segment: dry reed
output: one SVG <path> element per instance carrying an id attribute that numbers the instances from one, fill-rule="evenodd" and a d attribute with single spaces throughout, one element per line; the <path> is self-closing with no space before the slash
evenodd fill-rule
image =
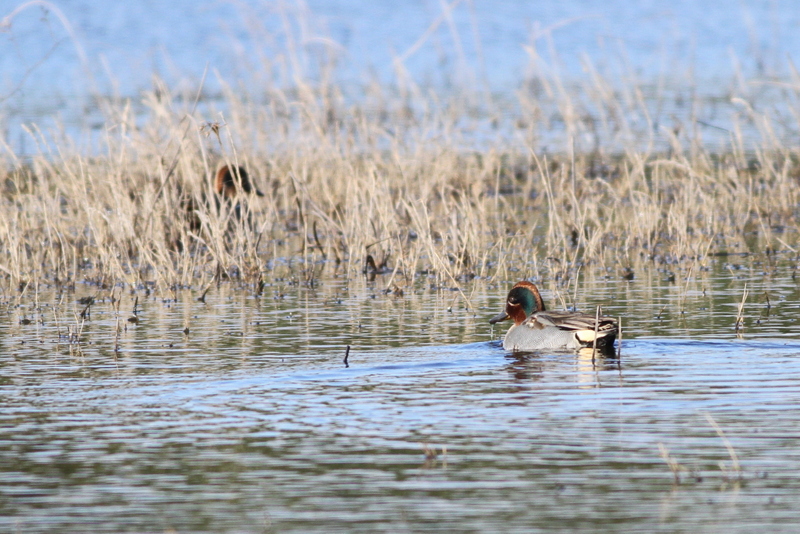
<path id="1" fill-rule="evenodd" d="M 797 245 L 797 224 L 800 167 L 797 148 L 781 144 L 779 119 L 757 113 L 748 95 L 734 95 L 727 146 L 705 145 L 695 123 L 667 129 L 656 125 L 646 87 L 633 81 L 619 89 L 589 65 L 590 76 L 584 85 L 569 86 L 557 78 L 536 77 L 504 111 L 499 104 L 467 93 L 444 96 L 406 82 L 394 88 L 372 84 L 352 98 L 327 75 L 315 84 L 297 77 L 291 90 L 270 89 L 259 95 L 230 85 L 216 101 L 202 96 L 202 88 L 176 95 L 160 82 L 138 102 L 104 100 L 105 132 L 93 156 L 74 148 L 70 137 L 28 128 L 41 151 L 31 158 L 0 151 L 0 173 L 4 174 L 0 204 L 0 270 L 4 288 L 23 288 L 32 283 L 63 285 L 86 280 L 100 287 L 207 288 L 225 278 L 238 279 L 259 292 L 265 273 L 282 268 L 310 285 L 332 264 L 351 273 L 362 269 L 366 255 L 387 260 L 391 286 L 401 291 L 422 275 L 434 285 L 456 287 L 475 276 L 507 279 L 549 268 L 554 279 L 568 285 L 583 265 L 627 275 L 655 266 L 687 264 L 690 272 L 712 253 L 773 250 Z M 211 177 L 222 164 L 244 167 L 264 196 L 239 196 L 235 202 L 216 200 Z M 490 140 L 476 144 L 467 131 L 482 131 Z M 545 153 L 543 145 L 566 147 L 562 152 Z M 799 110 L 785 104 L 787 115 L 800 116 Z M 762 141 L 746 142 L 745 129 Z"/>

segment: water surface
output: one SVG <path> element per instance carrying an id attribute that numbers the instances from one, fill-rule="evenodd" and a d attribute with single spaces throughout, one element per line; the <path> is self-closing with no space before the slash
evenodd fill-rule
<path id="1" fill-rule="evenodd" d="M 315 288 L 275 279 L 260 297 L 226 282 L 198 302 L 199 289 L 164 295 L 139 291 L 138 323 L 129 323 L 134 298 L 126 291 L 117 314 L 109 299 L 98 298 L 83 326 L 82 344 L 69 343 L 67 330 L 76 326 L 77 298 L 98 288 L 78 286 L 74 293 L 41 288 L 38 309 L 31 295 L 6 299 L 0 327 L 0 404 L 0 525 L 11 532 L 468 532 L 553 530 L 590 531 L 791 531 L 797 519 L 800 459 L 797 408 L 800 397 L 800 341 L 797 337 L 797 285 L 786 262 L 765 275 L 769 263 L 746 257 L 737 270 L 729 262 L 716 262 L 706 275 L 674 284 L 657 273 L 626 281 L 616 276 L 586 277 L 581 284 L 580 308 L 607 301 L 605 312 L 621 316 L 626 327 L 620 358 L 568 353 L 513 355 L 503 351 L 486 321 L 499 307 L 510 283 L 465 282 L 472 309 L 447 288 L 432 289 L 423 279 L 400 296 L 383 293 L 386 280 L 369 281 L 358 275 L 321 278 Z M 743 336 L 732 329 L 745 282 L 750 288 Z M 547 302 L 553 302 L 556 287 L 543 280 Z M 117 316 L 120 320 L 119 351 L 114 351 Z M 347 344 L 351 345 L 347 368 L 342 359 Z"/>
<path id="2" fill-rule="evenodd" d="M 51 150 L 37 132 L 40 128 L 49 144 L 68 145 L 86 153 L 105 153 L 104 136 L 115 129 L 128 98 L 143 121 L 149 114 L 144 91 L 193 99 L 202 87 L 198 121 L 221 121 L 232 112 L 219 95 L 227 87 L 270 105 L 269 89 L 296 89 L 297 79 L 313 85 L 332 81 L 354 100 L 370 107 L 363 89 L 374 82 L 385 88 L 412 81 L 414 86 L 436 91 L 444 101 L 453 94 L 493 94 L 493 102 L 481 111 L 487 124 L 480 125 L 482 143 L 498 135 L 488 123 L 530 120 L 530 110 L 519 109 L 519 93 L 541 103 L 545 128 L 556 128 L 557 137 L 542 148 L 564 152 L 570 137 L 559 130 L 565 97 L 599 124 L 643 96 L 648 111 L 637 109 L 625 117 L 624 128 L 637 128 L 627 143 L 654 137 L 660 151 L 669 148 L 669 130 L 693 129 L 715 148 L 729 149 L 731 136 L 741 129 L 749 146 L 766 140 L 742 118 L 750 106 L 761 114 L 776 115 L 770 134 L 788 143 L 798 138 L 788 106 L 796 101 L 793 56 L 800 45 L 800 13 L 792 2 L 762 0 L 730 4 L 708 0 L 675 0 L 667 6 L 652 2 L 520 1 L 497 3 L 478 0 L 456 3 L 451 11 L 438 1 L 407 2 L 340 0 L 293 3 L 246 0 L 238 2 L 196 1 L 108 3 L 77 0 L 45 6 L 12 1 L 0 6 L 0 110 L 3 151 L 26 157 Z M 502 145 L 508 147 L 520 133 L 503 131 Z M 594 150 L 592 142 L 579 139 L 578 150 Z M 547 89 L 564 85 L 567 95 Z M 744 98 L 749 104 L 731 102 L 731 97 Z M 605 81 L 596 85 L 595 72 Z M 465 120 L 475 112 L 464 109 Z"/>

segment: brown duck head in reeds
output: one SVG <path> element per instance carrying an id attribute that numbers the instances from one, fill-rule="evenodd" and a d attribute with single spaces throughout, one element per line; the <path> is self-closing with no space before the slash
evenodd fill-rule
<path id="1" fill-rule="evenodd" d="M 236 197 L 239 191 L 248 194 L 254 193 L 258 196 L 265 196 L 262 192 L 253 186 L 246 170 L 241 166 L 233 166 L 225 164 L 217 171 L 214 183 L 216 193 L 221 197 L 225 199 L 232 199 Z"/>
<path id="2" fill-rule="evenodd" d="M 202 227 L 201 217 L 197 213 L 208 210 L 215 210 L 218 214 L 224 205 L 232 208 L 233 219 L 240 219 L 242 215 L 241 199 L 251 194 L 259 196 L 265 196 L 262 192 L 255 188 L 245 167 L 223 164 L 212 178 L 212 183 L 214 191 L 210 199 L 204 190 L 200 199 L 191 196 L 179 187 L 179 194 L 181 198 L 181 205 L 183 209 L 189 230 L 196 232 L 200 231 Z"/>

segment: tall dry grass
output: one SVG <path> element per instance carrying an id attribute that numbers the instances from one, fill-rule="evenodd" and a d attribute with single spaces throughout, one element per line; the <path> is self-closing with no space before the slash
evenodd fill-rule
<path id="1" fill-rule="evenodd" d="M 314 82 L 298 79 L 290 91 L 273 87 L 257 94 L 232 84 L 217 98 L 204 97 L 201 88 L 176 94 L 160 82 L 138 101 L 108 98 L 101 103 L 106 122 L 91 155 L 75 146 L 71 137 L 30 127 L 29 135 L 40 146 L 38 155 L 27 159 L 3 149 L 0 231 L 0 270 L 4 289 L 23 289 L 28 284 L 71 284 L 83 280 L 103 286 L 204 287 L 227 276 L 255 289 L 274 271 L 309 283 L 330 271 L 361 272 L 368 254 L 385 266 L 387 286 L 399 290 L 423 276 L 433 284 L 460 287 L 463 280 L 477 276 L 507 279 L 547 270 L 568 281 L 577 268 L 595 267 L 619 274 L 649 266 L 702 264 L 711 253 L 796 251 L 800 172 L 797 147 L 780 141 L 797 128 L 799 79 L 786 83 L 778 113 L 757 113 L 752 94 L 732 92 L 723 143 L 707 144 L 693 111 L 679 120 L 653 116 L 675 95 L 631 79 L 612 83 L 589 65 L 584 84 L 564 84 L 557 75 L 532 78 L 510 102 L 470 93 L 438 93 L 406 83 L 393 88 L 374 83 L 353 96 L 324 76 Z M 221 164 L 244 165 L 265 197 L 242 198 L 238 207 L 215 200 L 211 177 Z M 682 105 L 691 110 L 707 105 L 700 96 Z"/>

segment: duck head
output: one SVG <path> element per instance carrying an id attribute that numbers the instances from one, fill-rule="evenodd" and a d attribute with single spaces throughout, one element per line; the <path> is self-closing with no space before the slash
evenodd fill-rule
<path id="1" fill-rule="evenodd" d="M 512 319 L 516 325 L 523 323 L 527 317 L 536 312 L 545 311 L 545 305 L 537 287 L 533 283 L 526 281 L 520 281 L 513 287 L 509 293 L 506 301 L 505 310 L 491 319 L 488 323 L 493 324 L 506 320 Z"/>
<path id="2" fill-rule="evenodd" d="M 247 171 L 242 166 L 230 166 L 226 164 L 221 167 L 216 174 L 215 183 L 215 189 L 218 195 L 224 198 L 228 199 L 236 197 L 240 185 L 242 192 L 248 194 L 253 192 L 258 196 L 264 196 L 262 192 L 257 189 L 252 185 Z"/>

